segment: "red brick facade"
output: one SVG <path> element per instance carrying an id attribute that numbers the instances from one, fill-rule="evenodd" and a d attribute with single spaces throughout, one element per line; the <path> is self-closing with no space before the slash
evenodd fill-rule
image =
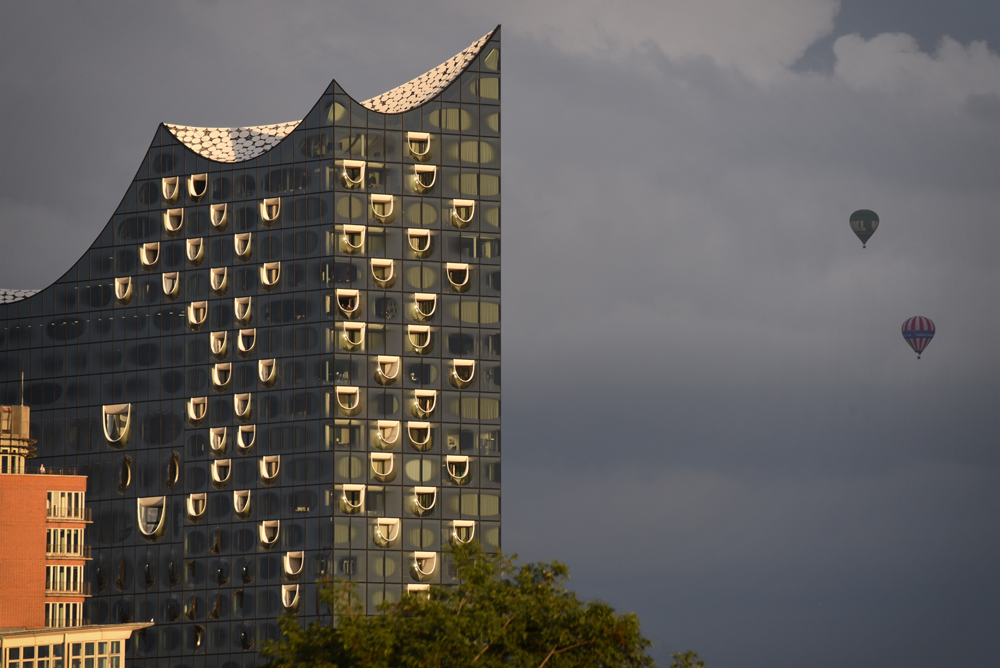
<path id="1" fill-rule="evenodd" d="M 47 506 L 47 493 L 51 491 L 64 492 L 85 492 L 87 480 L 85 476 L 37 474 L 0 475 L 0 628 L 6 627 L 41 628 L 45 626 L 45 604 L 62 601 L 84 601 L 84 596 L 46 596 L 46 565 L 81 565 L 87 562 L 81 558 L 46 559 L 46 533 L 48 528 L 83 528 L 87 526 L 86 521 L 63 518 L 53 522 L 48 519 Z"/>

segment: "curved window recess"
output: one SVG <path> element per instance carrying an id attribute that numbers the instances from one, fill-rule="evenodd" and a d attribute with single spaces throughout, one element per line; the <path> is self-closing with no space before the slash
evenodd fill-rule
<path id="1" fill-rule="evenodd" d="M 475 521 L 469 520 L 452 520 L 452 526 L 451 539 L 452 543 L 468 543 L 473 540 L 475 533 Z"/>
<path id="2" fill-rule="evenodd" d="M 207 415 L 208 402 L 206 397 L 201 397 L 197 398 L 189 398 L 187 404 L 187 412 L 189 420 L 193 425 L 199 424 Z"/>
<path id="3" fill-rule="evenodd" d="M 359 291 L 355 289 L 336 289 L 335 294 L 338 307 L 345 317 L 352 318 L 357 317 L 360 305 Z"/>
<path id="4" fill-rule="evenodd" d="M 268 550 L 272 548 L 277 544 L 280 533 L 280 520 L 264 520 L 259 525 L 259 536 L 262 549 Z"/>
<path id="5" fill-rule="evenodd" d="M 339 386 L 335 388 L 336 401 L 341 412 L 345 415 L 350 416 L 357 415 L 361 410 L 360 393 L 359 387 L 354 386 Z"/>
<path id="6" fill-rule="evenodd" d="M 280 215 L 281 205 L 281 197 L 275 198 L 265 198 L 259 205 L 260 214 L 262 221 L 266 224 L 275 222 Z"/>
<path id="7" fill-rule="evenodd" d="M 213 366 L 212 373 L 212 380 L 214 388 L 218 391 L 223 391 L 232 379 L 232 363 L 217 363 Z"/>
<path id="8" fill-rule="evenodd" d="M 166 272 L 162 274 L 161 280 L 163 292 L 167 299 L 173 301 L 179 296 L 179 286 L 180 288 L 179 272 Z"/>
<path id="9" fill-rule="evenodd" d="M 378 439 L 385 448 L 390 448 L 399 440 L 400 426 L 399 421 L 393 420 L 377 420 Z"/>
<path id="10" fill-rule="evenodd" d="M 210 271 L 210 284 L 212 291 L 221 296 L 226 293 L 228 285 L 228 268 L 224 267 L 219 268 L 212 268 Z"/>
<path id="11" fill-rule="evenodd" d="M 234 395 L 234 411 L 238 419 L 244 422 L 250 419 L 252 412 L 252 408 L 251 393 L 239 393 Z"/>
<path id="12" fill-rule="evenodd" d="M 199 522 L 203 519 L 207 509 L 207 494 L 203 493 L 193 493 L 188 495 L 186 501 L 186 505 L 188 520 L 193 523 Z"/>
<path id="13" fill-rule="evenodd" d="M 262 482 L 267 485 L 271 485 L 276 481 L 280 471 L 280 455 L 262 456 L 259 461 L 259 469 Z"/>
<path id="14" fill-rule="evenodd" d="M 283 556 L 283 571 L 286 579 L 293 581 L 297 580 L 303 572 L 305 559 L 303 551 L 286 552 Z"/>
<path id="15" fill-rule="evenodd" d="M 373 216 L 382 223 L 387 222 L 393 214 L 393 196 L 388 194 L 372 194 L 370 197 L 370 204 Z"/>
<path id="16" fill-rule="evenodd" d="M 394 262 L 392 259 L 383 259 L 373 258 L 371 261 L 371 269 L 372 275 L 377 286 L 381 288 L 389 288 L 395 283 Z"/>
<path id="17" fill-rule="evenodd" d="M 430 152 L 431 137 L 429 133 L 423 132 L 407 132 L 407 143 L 408 149 L 412 157 L 416 159 L 424 159 L 429 156 Z"/>
<path id="18" fill-rule="evenodd" d="M 414 351 L 419 354 L 425 354 L 430 351 L 431 335 L 431 330 L 429 326 L 423 325 L 407 325 L 407 340 Z"/>
<path id="19" fill-rule="evenodd" d="M 418 165 L 414 165 L 414 190 L 419 193 L 424 192 L 432 188 L 436 181 L 436 166 L 432 165 Z"/>
<path id="20" fill-rule="evenodd" d="M 383 548 L 388 547 L 398 538 L 400 530 L 399 518 L 377 518 L 374 527 L 373 539 L 376 545 Z"/>
<path id="21" fill-rule="evenodd" d="M 458 484 L 464 484 L 469 481 L 470 465 L 469 457 L 462 455 L 446 455 L 446 466 L 447 472 L 452 481 Z"/>
<path id="22" fill-rule="evenodd" d="M 344 327 L 342 337 L 342 343 L 341 347 L 345 350 L 350 351 L 354 351 L 363 347 L 366 328 L 366 323 L 344 323 Z"/>
<path id="23" fill-rule="evenodd" d="M 413 557 L 414 557 L 413 566 L 411 573 L 416 580 L 425 580 L 431 577 L 436 570 L 437 562 L 437 553 L 433 552 L 414 552 Z"/>
<path id="24" fill-rule="evenodd" d="M 255 425 L 242 425 L 238 428 L 237 435 L 237 445 L 238 451 L 242 454 L 246 454 L 253 448 L 255 441 L 256 429 Z"/>
<path id="25" fill-rule="evenodd" d="M 452 225 L 460 229 L 467 227 L 473 220 L 475 209 L 475 200 L 455 199 L 452 202 Z"/>
<path id="26" fill-rule="evenodd" d="M 233 492 L 233 503 L 234 509 L 238 517 L 245 519 L 251 514 L 251 490 L 239 490 Z"/>
<path id="27" fill-rule="evenodd" d="M 449 376 L 449 380 L 452 385 L 460 389 L 467 388 L 472 382 L 475 372 L 475 360 L 454 359 L 451 364 L 452 368 Z"/>
<path id="28" fill-rule="evenodd" d="M 123 448 L 127 443 L 130 433 L 131 404 L 103 405 L 103 425 L 105 437 L 112 448 Z"/>
<path id="29" fill-rule="evenodd" d="M 453 290 L 460 293 L 465 292 L 471 287 L 470 278 L 470 266 L 466 263 L 446 263 L 446 272 L 447 278 Z"/>
<path id="30" fill-rule="evenodd" d="M 180 232 L 183 225 L 184 217 L 184 208 L 175 208 L 173 209 L 167 209 L 163 214 L 163 223 L 165 231 L 169 235 L 175 235 Z"/>
<path id="31" fill-rule="evenodd" d="M 340 237 L 340 247 L 341 251 L 347 254 L 356 254 L 363 251 L 366 231 L 366 227 L 362 225 L 350 225 L 344 224 L 343 231 Z"/>
<path id="32" fill-rule="evenodd" d="M 213 485 L 216 489 L 222 489 L 228 484 L 232 472 L 231 459 L 219 459 L 212 462 L 211 467 L 211 474 Z"/>
<path id="33" fill-rule="evenodd" d="M 234 315 L 237 320 L 242 323 L 247 323 L 251 317 L 251 312 L 252 300 L 250 296 L 234 298 Z"/>
<path id="34" fill-rule="evenodd" d="M 437 295 L 432 293 L 416 293 L 414 296 L 414 316 L 416 320 L 425 321 L 432 317 L 436 310 Z"/>
<path id="35" fill-rule="evenodd" d="M 394 456 L 390 453 L 371 452 L 370 455 L 370 463 L 373 477 L 382 482 L 389 482 L 395 477 L 394 460 Z"/>
<path id="36" fill-rule="evenodd" d="M 224 331 L 212 332 L 210 335 L 210 346 L 211 354 L 217 358 L 223 358 L 227 355 L 228 341 L 228 332 Z"/>
<path id="37" fill-rule="evenodd" d="M 203 262 L 205 255 L 205 245 L 202 238 L 194 238 L 186 240 L 186 254 L 189 261 L 192 265 L 197 266 Z"/>
<path id="38" fill-rule="evenodd" d="M 208 301 L 199 301 L 190 303 L 187 310 L 188 322 L 192 329 L 196 330 L 203 326 L 207 320 L 208 308 Z"/>
<path id="39" fill-rule="evenodd" d="M 252 329 L 242 329 L 239 331 L 238 342 L 238 352 L 241 357 L 248 357 L 252 352 L 255 346 L 256 334 L 256 328 Z"/>
<path id="40" fill-rule="evenodd" d="M 126 305 L 131 301 L 133 294 L 131 277 L 127 277 L 123 278 L 115 278 L 115 292 L 116 298 L 121 305 Z"/>
<path id="41" fill-rule="evenodd" d="M 418 417 L 426 417 L 432 414 L 436 406 L 437 390 L 414 390 L 414 410 Z"/>
<path id="42" fill-rule="evenodd" d="M 363 184 L 365 175 L 365 161 L 344 159 L 341 176 L 344 187 L 350 189 L 357 189 Z"/>
<path id="43" fill-rule="evenodd" d="M 299 604 L 299 584 L 289 584 L 287 585 L 282 585 L 282 603 L 284 608 L 294 610 L 298 608 Z"/>
<path id="44" fill-rule="evenodd" d="M 252 256 L 252 234 L 248 232 L 234 235 L 234 248 L 236 256 L 241 260 L 246 261 Z"/>
<path id="45" fill-rule="evenodd" d="M 275 359 L 268 359 L 266 360 L 259 360 L 258 365 L 258 375 L 261 382 L 265 387 L 271 387 L 277 382 L 277 365 Z"/>
<path id="46" fill-rule="evenodd" d="M 139 253 L 140 261 L 143 267 L 148 270 L 154 269 L 159 259 L 160 242 L 149 242 L 141 245 Z"/>
<path id="47" fill-rule="evenodd" d="M 180 178 L 175 176 L 176 177 L 163 177 L 161 181 L 161 188 L 163 199 L 168 202 L 172 202 L 176 200 L 180 193 L 179 187 L 180 185 Z"/>
<path id="48" fill-rule="evenodd" d="M 415 514 L 422 516 L 426 514 L 432 510 L 436 504 L 437 496 L 437 488 L 433 487 L 414 487 L 413 508 Z"/>
<path id="49" fill-rule="evenodd" d="M 210 219 L 211 223 L 216 230 L 222 231 L 226 228 L 228 221 L 228 203 L 223 203 L 221 204 L 212 204 L 210 207 Z"/>
<path id="50" fill-rule="evenodd" d="M 128 455 L 123 458 L 122 466 L 120 472 L 120 478 L 118 488 L 119 493 L 124 494 L 125 490 L 129 487 L 131 480 L 131 459 Z"/>
<path id="51" fill-rule="evenodd" d="M 400 358 L 397 356 L 389 356 L 379 355 L 377 358 L 377 366 L 375 374 L 375 378 L 381 385 L 391 385 L 396 381 L 399 375 L 400 363 Z"/>
<path id="52" fill-rule="evenodd" d="M 430 422 L 412 421 L 407 423 L 407 433 L 413 448 L 419 451 L 425 451 L 429 449 L 431 445 L 431 427 Z"/>
<path id="53" fill-rule="evenodd" d="M 227 449 L 227 427 L 216 427 L 214 428 L 210 428 L 210 447 L 213 455 L 218 456 L 224 455 Z"/>
<path id="54" fill-rule="evenodd" d="M 430 230 L 411 228 L 407 230 L 407 238 L 409 246 L 414 255 L 419 258 L 424 258 L 431 254 L 431 234 Z"/>
<path id="55" fill-rule="evenodd" d="M 346 513 L 351 514 L 359 512 L 364 506 L 366 487 L 362 484 L 344 484 L 341 497 L 341 510 Z"/>
<path id="56" fill-rule="evenodd" d="M 429 597 L 430 584 L 406 584 L 406 593 L 409 595 L 420 595 L 425 597 Z"/>
<path id="57" fill-rule="evenodd" d="M 261 265 L 259 272 L 262 285 L 266 290 L 273 290 L 277 285 L 280 279 L 280 262 L 269 262 Z"/>
<path id="58" fill-rule="evenodd" d="M 173 488 L 179 480 L 180 466 L 181 465 L 179 452 L 173 451 L 168 462 L 166 479 L 164 483 L 166 488 L 169 490 Z"/>
<path id="59" fill-rule="evenodd" d="M 206 194 L 208 185 L 208 173 L 198 174 L 189 176 L 187 182 L 188 192 L 191 199 L 196 201 L 201 199 Z"/>
<path id="60" fill-rule="evenodd" d="M 159 539 L 164 533 L 166 521 L 165 503 L 167 499 L 164 495 L 157 497 L 146 497 L 137 499 L 137 505 L 138 527 L 141 533 L 146 539 L 151 541 Z"/>

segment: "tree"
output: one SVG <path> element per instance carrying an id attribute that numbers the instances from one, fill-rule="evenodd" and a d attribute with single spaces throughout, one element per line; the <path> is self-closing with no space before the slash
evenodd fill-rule
<path id="1" fill-rule="evenodd" d="M 477 542 L 448 549 L 459 584 L 433 587 L 427 592 L 408 594 L 396 603 L 383 603 L 380 616 L 364 616 L 363 605 L 351 582 L 327 581 L 320 586 L 320 597 L 334 614 L 329 624 L 315 622 L 303 629 L 293 612 L 284 614 L 279 621 L 282 637 L 265 643 L 261 653 L 269 659 L 268 668 L 312 667 L 317 668 L 408 668 L 412 667 L 455 668 L 531 667 L 546 668 L 641 668 L 655 665 L 644 651 L 652 645 L 640 632 L 640 621 L 634 613 L 618 614 L 605 602 L 582 602 L 564 586 L 569 574 L 567 567 L 559 562 L 513 565 L 513 558 L 483 552 Z"/>

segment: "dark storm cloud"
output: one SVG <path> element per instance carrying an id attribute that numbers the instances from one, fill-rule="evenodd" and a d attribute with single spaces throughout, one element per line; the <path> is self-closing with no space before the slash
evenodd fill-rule
<path id="1" fill-rule="evenodd" d="M 301 118 L 332 76 L 360 100 L 395 86 L 446 59 L 504 20 L 504 142 L 505 548 L 526 558 L 566 560 L 581 593 L 639 613 L 663 663 L 671 651 L 697 647 L 713 666 L 985 666 L 996 661 L 998 525 L 1000 357 L 997 350 L 1000 146 L 996 114 L 1000 77 L 996 46 L 969 44 L 985 34 L 952 32 L 960 42 L 894 37 L 834 25 L 837 3 L 760 3 L 760 20 L 741 27 L 704 19 L 695 3 L 655 8 L 683 26 L 642 25 L 642 1 L 631 14 L 588 5 L 559 26 L 557 4 L 532 14 L 513 2 L 494 16 L 478 6 L 437 3 L 435 12 L 374 6 L 179 4 L 168 12 L 131 4 L 19 6 L 3 26 L 3 122 L 19 129 L 3 136 L 1 287 L 43 287 L 73 262 L 104 226 L 159 121 L 208 126 L 277 122 Z M 903 320 L 918 313 L 935 319 L 939 333 L 919 363 L 898 332 Z M 865 251 L 846 225 L 856 208 L 876 209 L 883 223 Z M 821 73 L 790 72 L 810 44 L 829 33 L 830 67 Z M 700 39 L 666 39 L 685 27 Z M 858 16 L 857 4 L 846 3 L 839 16 Z"/>

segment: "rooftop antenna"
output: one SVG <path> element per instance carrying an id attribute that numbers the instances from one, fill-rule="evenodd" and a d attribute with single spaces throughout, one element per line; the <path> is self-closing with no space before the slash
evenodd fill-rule
<path id="1" fill-rule="evenodd" d="M 24 373 L 22 370 L 21 377 L 21 405 L 23 408 L 24 404 Z"/>

